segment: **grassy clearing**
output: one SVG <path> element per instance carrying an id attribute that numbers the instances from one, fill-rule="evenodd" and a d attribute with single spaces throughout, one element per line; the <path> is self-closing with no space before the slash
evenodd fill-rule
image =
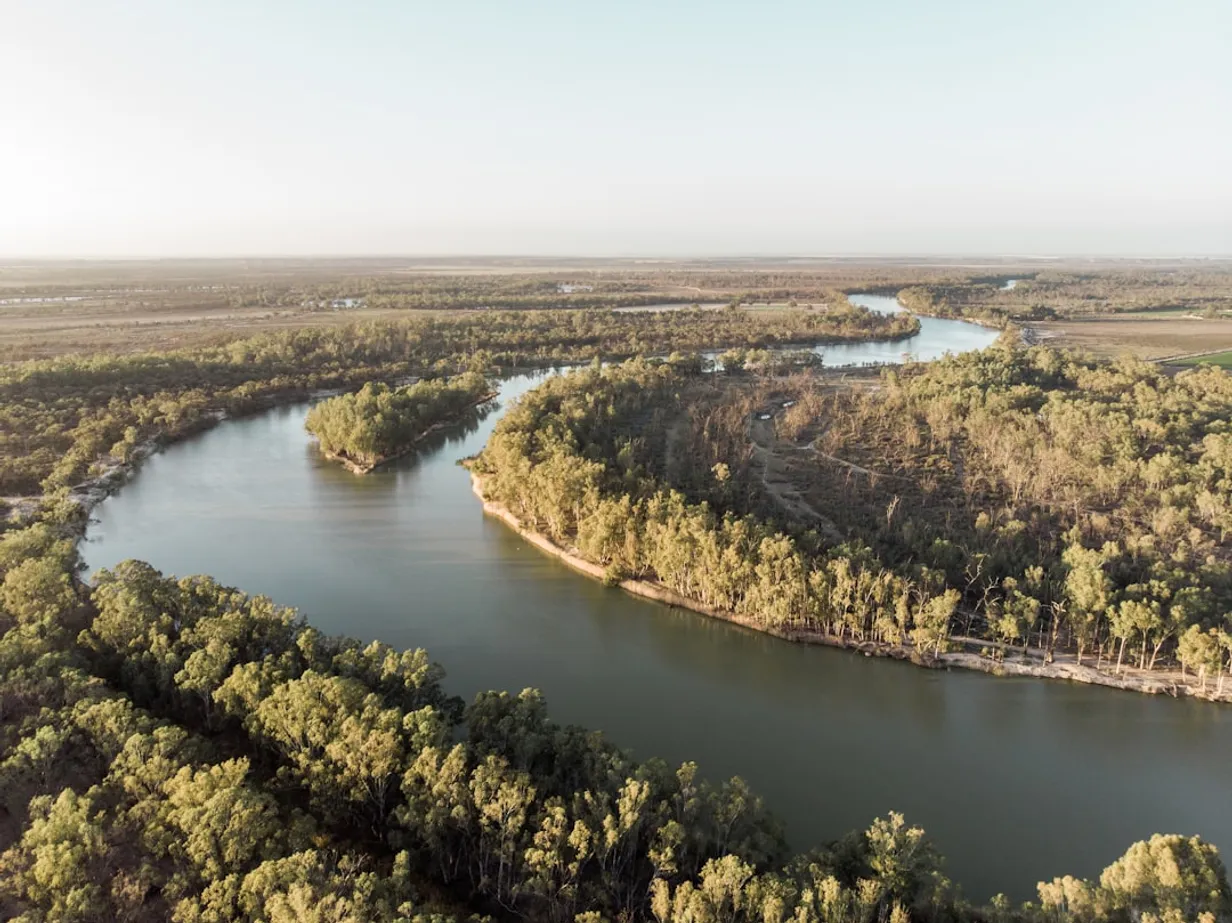
<path id="1" fill-rule="evenodd" d="M 1218 366 L 1224 368 L 1232 368 L 1232 350 L 1218 353 L 1181 360 L 1175 364 L 1190 366 L 1194 366 L 1202 364 L 1209 364 Z"/>

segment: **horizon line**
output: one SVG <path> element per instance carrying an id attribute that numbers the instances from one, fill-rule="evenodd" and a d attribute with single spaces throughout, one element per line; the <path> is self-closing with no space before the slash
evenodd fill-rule
<path id="1" fill-rule="evenodd" d="M 0 264 L 23 262 L 55 263 L 82 262 L 217 262 L 242 260 L 327 261 L 393 260 L 544 261 L 548 260 L 641 262 L 728 261 L 780 261 L 905 260 L 1002 260 L 1049 261 L 1081 260 L 1090 261 L 1232 261 L 1232 251 L 1182 254 L 1135 252 L 1066 252 L 1045 254 L 1008 252 L 916 251 L 853 251 L 825 253 L 699 253 L 657 254 L 497 253 L 474 253 L 460 252 L 438 253 L 394 252 L 349 253 L 283 253 L 273 252 L 204 254 L 182 253 L 150 254 L 0 254 Z"/>

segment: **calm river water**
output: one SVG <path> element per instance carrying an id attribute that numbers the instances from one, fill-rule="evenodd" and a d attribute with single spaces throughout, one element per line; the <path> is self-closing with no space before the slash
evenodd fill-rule
<path id="1" fill-rule="evenodd" d="M 601 729 L 638 756 L 697 761 L 711 778 L 742 774 L 785 820 L 794 845 L 804 847 L 865 825 L 876 815 L 897 809 L 928 830 L 948 859 L 947 872 L 975 899 L 1000 891 L 1030 899 L 1036 881 L 1061 874 L 1093 875 L 1134 841 L 1155 832 L 1201 833 L 1232 855 L 1232 711 L 1210 705 L 1065 684 L 933 671 L 833 650 L 794 645 L 607 589 L 546 557 L 483 514 L 458 459 L 480 450 L 500 413 L 446 435 L 387 469 L 360 479 L 321 459 L 304 430 L 302 404 L 231 422 L 149 458 L 137 478 L 97 508 L 83 551 L 91 570 L 139 557 L 172 574 L 202 573 L 298 608 L 321 630 L 423 648 L 446 668 L 449 690 L 468 697 L 482 689 L 542 688 L 555 719 Z M 924 319 L 921 335 L 910 341 L 826 350 L 827 362 L 893 361 L 907 351 L 921 359 L 989 344 L 996 332 L 956 322 Z M 501 388 L 501 408 L 549 373 L 509 378 Z M 862 296 L 879 310 L 893 309 L 893 299 Z"/>

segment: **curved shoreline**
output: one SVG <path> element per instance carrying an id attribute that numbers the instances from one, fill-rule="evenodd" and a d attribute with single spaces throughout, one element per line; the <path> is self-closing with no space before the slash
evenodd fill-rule
<path id="1" fill-rule="evenodd" d="M 310 389 L 295 387 L 284 390 L 275 390 L 255 398 L 250 406 L 236 412 L 217 407 L 208 410 L 197 420 L 177 431 L 154 433 L 133 448 L 127 459 L 101 458 L 95 461 L 101 469 L 69 489 L 69 496 L 80 508 L 83 521 L 72 530 L 78 539 L 83 537 L 89 516 L 95 506 L 116 492 L 133 477 L 147 458 L 167 448 L 208 431 L 221 422 L 248 417 L 288 405 L 340 395 L 356 389 L 352 386 Z M 829 345 L 848 345 L 877 342 L 898 342 L 920 335 L 918 318 L 916 330 L 881 337 L 865 336 L 826 336 L 780 342 L 754 348 L 777 349 L 796 347 L 820 348 Z M 545 360 L 499 367 L 500 376 L 507 376 L 547 369 L 580 367 L 593 360 Z M 1 499 L 22 516 L 32 515 L 44 501 L 45 495 L 41 493 L 6 496 Z M 729 348 L 748 347 L 748 343 L 689 350 L 701 354 L 721 352 Z M 621 353 L 614 353 L 607 357 L 608 361 L 634 357 Z M 404 375 L 388 379 L 398 383 L 410 380 Z M 858 368 L 858 366 L 834 366 L 831 368 Z"/>
<path id="2" fill-rule="evenodd" d="M 863 654 L 909 662 L 928 669 L 964 669 L 994 675 L 1067 681 L 1153 695 L 1187 696 L 1213 702 L 1232 702 L 1232 683 L 1219 696 L 1213 687 L 1204 691 L 1188 682 L 1177 682 L 1151 676 L 1109 674 L 1086 665 L 1079 665 L 1066 655 L 1060 655 L 1051 663 L 1029 663 L 1007 660 L 999 661 L 969 650 L 924 657 L 912 648 L 873 641 L 850 641 L 817 631 L 802 629 L 783 629 L 760 623 L 738 613 L 712 608 L 683 596 L 655 581 L 627 579 L 613 585 L 630 594 L 728 622 L 790 642 L 839 648 Z M 470 470 L 472 491 L 482 504 L 483 513 L 499 520 L 536 548 L 585 576 L 606 583 L 606 573 L 604 568 L 557 544 L 548 537 L 529 529 L 504 505 L 488 499 L 483 493 L 483 477 Z M 999 642 L 951 638 L 968 647 L 1005 649 Z"/>
<path id="3" fill-rule="evenodd" d="M 185 427 L 172 432 L 155 432 L 135 446 L 126 459 L 120 460 L 110 457 L 98 460 L 101 470 L 68 489 L 68 498 L 77 505 L 80 515 L 67 529 L 76 541 L 84 539 L 94 507 L 116 493 L 137 474 L 147 459 L 168 448 L 204 434 L 225 421 L 250 417 L 292 404 L 335 396 L 344 393 L 344 389 L 326 388 L 307 391 L 299 388 L 258 397 L 252 406 L 239 412 L 230 412 L 221 408 L 211 409 Z M 31 514 L 38 510 L 47 498 L 44 494 L 4 498 L 12 505 L 25 504 Z"/>
<path id="4" fill-rule="evenodd" d="M 844 293 L 850 297 L 864 295 L 878 297 L 893 298 L 902 312 L 918 318 L 927 318 L 937 320 L 965 322 L 988 329 L 1005 331 L 1012 329 L 1024 329 L 1011 319 L 1008 323 L 1001 323 L 990 318 L 958 316 L 953 316 L 915 310 L 904 304 L 899 296 L 904 289 L 898 288 L 886 288 L 884 289 L 862 289 L 858 291 L 848 291 Z"/>

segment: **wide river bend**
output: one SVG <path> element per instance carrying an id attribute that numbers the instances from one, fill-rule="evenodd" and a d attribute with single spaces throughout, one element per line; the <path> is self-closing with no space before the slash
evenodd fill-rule
<path id="1" fill-rule="evenodd" d="M 794 845 L 807 848 L 896 809 L 927 829 L 948 859 L 947 872 L 975 900 L 1003 891 L 1020 900 L 1033 897 L 1034 882 L 1061 874 L 1094 875 L 1132 842 L 1156 832 L 1201 833 L 1232 858 L 1232 710 L 1202 702 L 1152 697 L 1066 683 L 936 671 L 826 648 L 799 646 L 603 587 L 550 559 L 483 514 L 458 459 L 481 450 L 501 410 L 470 426 L 442 432 L 419 453 L 362 478 L 322 459 L 302 427 L 307 405 L 295 405 L 224 424 L 150 458 L 135 479 L 97 507 L 82 551 L 91 570 L 138 557 L 171 574 L 202 573 L 297 608 L 320 630 L 426 649 L 447 669 L 447 689 L 468 698 L 479 690 L 540 688 L 555 719 L 599 729 L 638 756 L 697 761 L 711 778 L 743 775 L 785 821 Z M 907 341 L 826 348 L 826 364 L 895 361 L 908 352 L 920 359 L 988 345 L 997 333 L 966 323 L 924 318 L 920 335 Z M 500 409 L 551 372 L 507 378 L 500 391 Z M 895 310 L 893 298 L 855 296 L 878 310 Z"/>

